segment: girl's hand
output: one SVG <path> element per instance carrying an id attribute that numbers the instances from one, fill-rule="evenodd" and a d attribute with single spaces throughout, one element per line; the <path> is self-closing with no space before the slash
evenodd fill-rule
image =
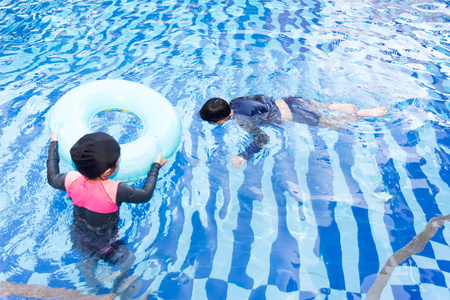
<path id="1" fill-rule="evenodd" d="M 57 141 L 57 132 L 53 132 L 51 135 L 50 141 Z"/>
<path id="2" fill-rule="evenodd" d="M 157 158 L 155 162 L 160 164 L 162 168 L 162 165 L 163 167 L 166 162 L 167 164 L 168 159 L 165 159 L 163 158 L 161 153 L 159 153 Z"/>

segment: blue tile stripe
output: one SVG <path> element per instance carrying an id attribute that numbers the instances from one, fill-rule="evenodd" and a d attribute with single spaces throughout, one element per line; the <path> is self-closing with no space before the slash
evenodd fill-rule
<path id="1" fill-rule="evenodd" d="M 384 135 L 381 131 L 381 129 L 377 129 L 377 133 L 375 135 L 379 151 L 376 156 L 377 162 L 383 179 L 383 183 L 387 190 L 394 196 L 393 200 L 385 204 L 385 212 L 384 219 L 388 233 L 390 238 L 390 242 L 393 252 L 397 251 L 405 245 L 417 235 L 414 229 L 414 219 L 412 214 L 403 195 L 400 184 L 400 176 L 399 176 L 389 152 L 389 146 L 383 138 Z"/>
<path id="2" fill-rule="evenodd" d="M 318 236 L 316 242 L 316 255 L 324 258 L 331 289 L 345 290 L 345 280 L 342 265 L 342 254 L 340 244 L 340 234 L 335 220 L 334 213 L 336 202 L 330 201 L 330 199 L 333 195 L 333 191 L 332 180 L 334 175 L 329 163 L 329 157 L 326 143 L 317 133 L 317 129 L 311 129 L 314 143 L 314 147 L 308 159 L 309 163 L 309 169 L 306 175 L 312 205 L 318 229 Z"/>
<path id="3" fill-rule="evenodd" d="M 358 245 L 356 246 L 359 251 L 359 262 L 358 264 L 360 283 L 366 283 L 361 286 L 361 292 L 366 293 L 374 281 L 374 277 L 380 269 L 378 255 L 373 236 L 368 213 L 368 207 L 358 182 L 353 176 L 351 170 L 354 165 L 354 157 L 348 154 L 353 152 L 353 144 L 358 143 L 358 140 L 352 132 L 346 131 L 339 132 L 339 138 L 334 148 L 339 155 L 339 165 L 345 177 L 345 181 L 353 198 L 352 212 L 357 225 L 358 239 Z"/>
<path id="4" fill-rule="evenodd" d="M 271 266 L 268 281 L 268 285 L 276 285 L 280 291 L 288 292 L 299 291 L 301 283 L 299 279 L 300 265 L 300 253 L 297 241 L 289 231 L 287 223 L 287 200 L 284 192 L 290 190 L 286 180 L 287 177 L 295 183 L 297 175 L 294 166 L 294 160 L 293 156 L 288 156 L 284 155 L 285 150 L 275 156 L 275 159 L 271 177 L 273 190 L 278 210 L 278 215 L 277 238 L 272 244 L 270 259 Z M 299 196 L 294 193 L 294 198 Z"/>
<path id="5" fill-rule="evenodd" d="M 244 172 L 244 182 L 238 191 L 238 197 L 240 210 L 238 214 L 238 221 L 236 229 L 234 231 L 233 254 L 231 265 L 231 270 L 228 276 L 229 282 L 241 287 L 248 289 L 253 289 L 254 279 L 248 276 L 246 270 L 250 257 L 252 243 L 254 242 L 254 234 L 251 225 L 253 206 L 253 201 L 262 201 L 262 195 L 253 191 L 256 190 L 261 190 L 262 163 L 253 164 L 253 162 L 248 162 L 249 166 Z"/>

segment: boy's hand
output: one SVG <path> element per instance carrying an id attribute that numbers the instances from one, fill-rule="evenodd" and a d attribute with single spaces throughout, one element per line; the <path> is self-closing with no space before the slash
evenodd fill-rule
<path id="1" fill-rule="evenodd" d="M 162 168 L 162 165 L 163 167 L 166 162 L 167 164 L 168 159 L 165 159 L 163 158 L 161 153 L 159 153 L 157 158 L 155 162 L 160 164 Z"/>
<path id="2" fill-rule="evenodd" d="M 231 162 L 232 164 L 235 168 L 239 168 L 245 164 L 246 162 L 246 161 L 243 157 L 239 156 L 235 156 L 231 158 Z"/>
<path id="3" fill-rule="evenodd" d="M 57 141 L 57 132 L 53 132 L 51 135 L 50 141 Z"/>

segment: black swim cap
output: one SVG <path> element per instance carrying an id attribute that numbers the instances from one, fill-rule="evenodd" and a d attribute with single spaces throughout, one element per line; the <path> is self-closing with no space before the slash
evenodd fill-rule
<path id="1" fill-rule="evenodd" d="M 98 132 L 85 135 L 77 141 L 70 151 L 72 159 L 78 171 L 87 178 L 97 178 L 108 169 L 114 166 L 120 156 L 120 146 L 116 140 L 108 134 L 102 132 Z"/>
<path id="2" fill-rule="evenodd" d="M 229 106 L 228 102 L 223 99 L 219 98 L 211 98 L 204 104 L 199 113 L 200 117 L 204 120 L 211 122 L 217 122 L 226 118 L 230 115 L 231 111 L 230 104 Z"/>

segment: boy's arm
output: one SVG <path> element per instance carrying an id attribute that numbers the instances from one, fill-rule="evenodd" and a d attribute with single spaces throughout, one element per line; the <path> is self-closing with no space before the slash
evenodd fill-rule
<path id="1" fill-rule="evenodd" d="M 123 202 L 134 203 L 144 203 L 149 201 L 152 196 L 154 189 L 156 185 L 157 177 L 161 166 L 158 162 L 154 162 L 148 174 L 146 180 L 143 187 L 141 189 L 133 187 L 121 182 L 118 187 L 116 202 L 117 205 L 119 205 Z"/>
<path id="2" fill-rule="evenodd" d="M 51 141 L 48 152 L 47 169 L 47 177 L 48 183 L 53 187 L 65 191 L 65 187 L 64 183 L 66 174 L 60 174 L 59 168 L 58 141 Z"/>
<path id="3" fill-rule="evenodd" d="M 242 152 L 238 155 L 247 161 L 255 154 L 262 150 L 269 140 L 269 136 L 257 126 L 252 124 L 249 122 L 241 122 L 238 124 L 248 132 L 250 133 L 253 138 L 253 142 Z"/>

